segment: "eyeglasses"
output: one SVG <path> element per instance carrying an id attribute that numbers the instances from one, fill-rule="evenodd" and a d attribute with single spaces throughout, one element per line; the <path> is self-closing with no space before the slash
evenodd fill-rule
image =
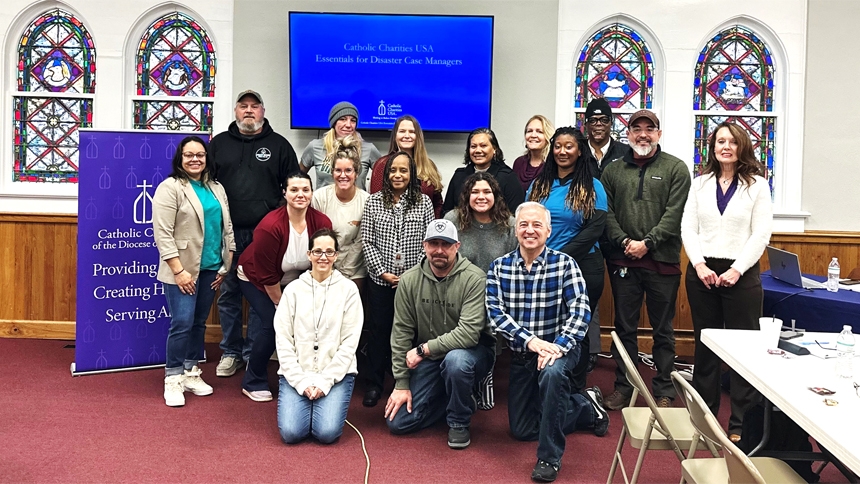
<path id="1" fill-rule="evenodd" d="M 586 120 L 586 124 L 591 125 L 607 125 L 611 124 L 611 122 L 610 118 L 605 116 L 600 116 L 602 117 L 593 117 L 589 118 Z"/>
<path id="2" fill-rule="evenodd" d="M 331 258 L 335 256 L 338 252 L 332 249 L 328 249 L 324 251 L 320 249 L 315 249 L 308 252 L 314 257 L 319 258 L 323 256 L 323 254 L 327 258 Z"/>
<path id="3" fill-rule="evenodd" d="M 195 159 L 205 159 L 207 153 L 203 152 L 195 153 L 187 152 L 183 152 L 182 154 L 183 158 L 188 160 Z"/>
<path id="4" fill-rule="evenodd" d="M 645 128 L 643 128 L 636 126 L 638 127 L 634 127 L 630 128 L 630 131 L 635 134 L 647 133 L 650 134 L 656 133 L 660 129 L 654 126 L 649 126 Z"/>

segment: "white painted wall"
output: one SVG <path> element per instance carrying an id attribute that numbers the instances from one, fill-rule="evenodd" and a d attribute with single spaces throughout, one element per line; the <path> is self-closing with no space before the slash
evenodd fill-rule
<path id="1" fill-rule="evenodd" d="M 4 0 L 0 15 L 0 59 L 2 86 L 0 94 L 0 205 L 0 212 L 30 212 L 73 213 L 77 212 L 77 184 L 41 184 L 12 182 L 13 153 L 11 148 L 14 132 L 11 116 L 12 100 L 16 89 L 15 74 L 18 41 L 30 22 L 44 11 L 58 7 L 73 13 L 85 24 L 95 44 L 97 69 L 93 119 L 93 127 L 97 129 L 130 129 L 132 125 L 132 112 L 131 97 L 135 88 L 133 56 L 141 35 L 149 24 L 161 14 L 178 9 L 196 18 L 207 31 L 216 49 L 217 64 L 214 115 L 217 121 L 232 119 L 233 41 L 233 0 L 184 0 L 180 3 L 155 0 L 116 1 L 104 0 L 70 0 L 66 2 L 51 1 Z"/>

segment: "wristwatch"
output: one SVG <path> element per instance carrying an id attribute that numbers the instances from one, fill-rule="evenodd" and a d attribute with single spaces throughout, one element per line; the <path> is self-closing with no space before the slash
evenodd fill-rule
<path id="1" fill-rule="evenodd" d="M 419 344 L 416 348 L 417 355 L 421 357 L 424 357 L 425 353 L 424 354 L 423 344 Z"/>

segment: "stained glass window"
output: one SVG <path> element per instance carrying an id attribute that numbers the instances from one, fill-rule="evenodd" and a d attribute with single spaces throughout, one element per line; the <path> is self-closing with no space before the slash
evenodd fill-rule
<path id="1" fill-rule="evenodd" d="M 599 30 L 590 37 L 581 50 L 575 69 L 574 86 L 574 109 L 577 127 L 581 127 L 587 102 L 595 98 L 604 97 L 612 107 L 615 117 L 611 131 L 616 139 L 626 140 L 627 122 L 629 115 L 640 109 L 651 109 L 653 102 L 653 74 L 654 68 L 652 55 L 646 41 L 637 31 L 626 25 L 619 23 L 615 23 Z"/>
<path id="2" fill-rule="evenodd" d="M 694 174 L 701 174 L 707 162 L 708 141 L 718 124 L 727 120 L 738 124 L 749 133 L 758 158 L 767 169 L 767 178 L 773 188 L 774 164 L 774 146 L 777 118 L 774 109 L 775 70 L 772 53 L 762 39 L 746 27 L 736 25 L 719 32 L 708 42 L 700 52 L 695 70 L 693 107 L 695 114 Z"/>
<path id="3" fill-rule="evenodd" d="M 160 18 L 151 24 L 141 38 L 136 58 L 136 95 L 134 101 L 134 127 L 142 129 L 212 131 L 212 103 L 215 87 L 216 58 L 213 45 L 206 32 L 194 19 L 180 12 L 173 12 Z"/>
<path id="4" fill-rule="evenodd" d="M 96 54 L 93 41 L 84 25 L 70 13 L 60 9 L 53 9 L 41 15 L 32 22 L 21 37 L 18 45 L 17 88 L 13 100 L 14 139 L 13 176 L 14 182 L 77 182 L 78 173 L 79 143 L 78 128 L 92 126 L 93 96 L 95 90 Z"/>

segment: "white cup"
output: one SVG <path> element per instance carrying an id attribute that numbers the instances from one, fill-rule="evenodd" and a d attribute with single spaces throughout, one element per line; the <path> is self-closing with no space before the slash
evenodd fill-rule
<path id="1" fill-rule="evenodd" d="M 761 317 L 759 320 L 761 340 L 766 349 L 777 348 L 780 334 L 783 323 L 781 319 L 769 317 Z"/>

